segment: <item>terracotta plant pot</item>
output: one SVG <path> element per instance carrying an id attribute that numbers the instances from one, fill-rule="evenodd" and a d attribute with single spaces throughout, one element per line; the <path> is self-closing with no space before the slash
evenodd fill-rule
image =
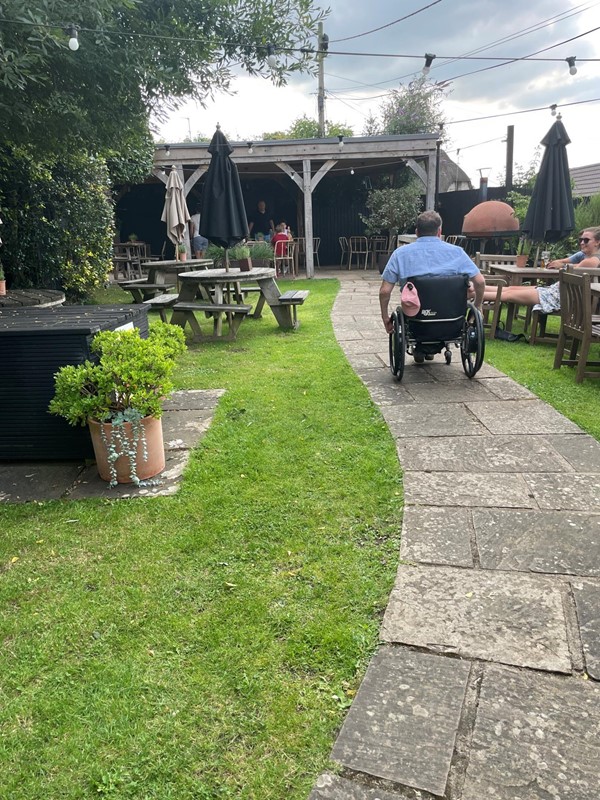
<path id="1" fill-rule="evenodd" d="M 528 256 L 527 254 L 520 254 L 516 256 L 516 266 L 520 268 L 524 268 L 527 266 Z"/>
<path id="2" fill-rule="evenodd" d="M 2 296 L 6 295 L 6 281 L 7 280 L 4 279 L 0 280 L 0 296 Z"/>
<path id="3" fill-rule="evenodd" d="M 136 475 L 139 480 L 146 480 L 160 473 L 165 467 L 165 458 L 162 425 L 162 421 L 153 417 L 145 417 L 140 422 L 142 430 L 142 435 L 137 443 L 136 460 L 133 471 L 128 455 L 120 455 L 115 462 L 117 483 L 134 483 L 132 472 Z M 94 420 L 88 420 L 99 476 L 106 481 L 111 482 L 111 469 L 108 457 L 107 444 L 118 439 L 118 433 L 115 438 L 114 426 L 109 423 L 100 423 Z M 132 449 L 134 445 L 133 438 L 133 432 L 131 423 L 124 423 L 123 432 L 127 442 L 126 449 Z M 146 445 L 146 457 L 144 457 L 144 438 Z"/>
<path id="4" fill-rule="evenodd" d="M 182 261 L 186 261 L 187 259 L 187 251 L 182 251 L 184 252 L 179 252 L 178 255 L 179 256 L 178 260 Z"/>

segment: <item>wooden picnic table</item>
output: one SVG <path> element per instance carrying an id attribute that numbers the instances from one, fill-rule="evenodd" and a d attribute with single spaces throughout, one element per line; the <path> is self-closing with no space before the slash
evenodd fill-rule
<path id="1" fill-rule="evenodd" d="M 495 274 L 505 279 L 508 285 L 521 285 L 525 283 L 542 284 L 547 285 L 552 284 L 559 280 L 559 269 L 528 267 L 523 268 L 510 264 L 499 264 L 489 263 L 490 274 Z M 507 308 L 506 331 L 512 331 L 512 326 L 518 304 L 509 303 Z M 575 265 L 570 265 L 570 270 L 578 274 L 586 273 L 600 278 L 600 268 L 579 268 Z"/>
<path id="2" fill-rule="evenodd" d="M 0 308 L 12 309 L 30 307 L 46 308 L 63 305 L 65 302 L 65 296 L 64 292 L 58 290 L 40 289 L 26 289 L 22 290 L 17 289 L 13 290 L 8 290 L 5 295 L 0 295 Z"/>
<path id="3" fill-rule="evenodd" d="M 179 274 L 184 272 L 210 268 L 214 262 L 210 259 L 196 259 L 187 261 L 173 260 L 153 261 L 146 264 L 148 271 L 147 277 L 133 280 L 119 282 L 119 286 L 132 294 L 134 303 L 141 303 L 151 299 L 177 286 L 177 278 Z"/>
<path id="4" fill-rule="evenodd" d="M 173 307 L 172 324 L 177 324 L 184 328 L 189 323 L 197 340 L 224 338 L 235 339 L 240 324 L 251 310 L 251 306 L 244 303 L 242 286 L 249 284 L 257 284 L 264 302 L 268 303 L 275 316 L 280 327 L 286 329 L 297 327 L 296 307 L 305 301 L 308 291 L 287 292 L 282 294 L 275 280 L 276 270 L 271 268 L 253 268 L 248 271 L 242 271 L 238 269 L 213 269 L 187 272 L 179 275 L 181 287 L 177 300 Z M 194 312 L 203 312 L 213 319 L 213 334 L 209 337 L 203 335 Z M 228 332 L 226 337 L 223 333 L 223 322 L 226 318 L 228 322 Z M 201 299 L 200 303 L 196 301 L 198 295 Z"/>

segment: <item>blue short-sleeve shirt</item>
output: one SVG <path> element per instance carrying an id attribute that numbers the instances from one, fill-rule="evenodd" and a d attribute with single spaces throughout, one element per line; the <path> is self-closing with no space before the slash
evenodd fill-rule
<path id="1" fill-rule="evenodd" d="M 403 285 L 408 278 L 424 275 L 455 275 L 464 274 L 471 278 L 480 273 L 478 268 L 462 248 L 443 241 L 438 236 L 424 236 L 418 238 L 415 242 L 400 247 L 393 252 L 382 274 L 382 279 L 390 283 Z"/>

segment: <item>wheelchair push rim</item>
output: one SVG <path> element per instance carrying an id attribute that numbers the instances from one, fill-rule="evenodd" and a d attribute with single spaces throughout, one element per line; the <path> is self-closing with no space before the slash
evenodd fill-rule
<path id="1" fill-rule="evenodd" d="M 390 367 L 392 374 L 398 381 L 402 380 L 405 365 L 406 351 L 406 335 L 404 317 L 399 305 L 390 317 L 393 325 L 393 330 L 389 335 L 389 347 Z"/>
<path id="2" fill-rule="evenodd" d="M 464 371 L 468 378 L 472 378 L 479 370 L 483 363 L 485 351 L 485 341 L 483 319 L 481 312 L 469 301 L 465 319 L 460 347 L 462 364 Z"/>

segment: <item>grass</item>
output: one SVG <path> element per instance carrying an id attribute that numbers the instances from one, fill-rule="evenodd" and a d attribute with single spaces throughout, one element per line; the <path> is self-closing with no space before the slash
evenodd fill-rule
<path id="1" fill-rule="evenodd" d="M 537 344 L 531 347 L 527 342 L 511 343 L 494 340 L 486 340 L 485 361 L 499 369 L 530 390 L 599 441 L 600 439 L 600 418 L 598 411 L 600 380 L 586 379 L 580 384 L 575 383 L 574 369 L 564 366 L 557 370 L 553 369 L 554 356 L 556 348 L 554 344 Z M 558 317 L 549 317 L 547 331 L 558 333 L 560 321 Z M 600 346 L 593 346 L 590 357 L 600 361 Z M 518 333 L 523 330 L 522 323 L 517 322 L 513 330 Z"/>
<path id="2" fill-rule="evenodd" d="M 337 288 L 337 281 L 313 281 L 299 332 L 280 333 L 272 316 L 244 322 L 236 342 L 192 345 L 181 361 L 177 379 L 180 388 L 226 388 L 212 425 L 193 454 L 178 495 L 148 500 L 57 502 L 0 507 L 0 756 L 2 800 L 113 798 L 204 800 L 210 798 L 305 799 L 327 760 L 333 741 L 371 655 L 397 564 L 402 498 L 400 472 L 392 439 L 368 394 L 347 363 L 333 337 L 329 314 Z M 123 302 L 121 290 L 112 290 L 111 302 Z"/>

